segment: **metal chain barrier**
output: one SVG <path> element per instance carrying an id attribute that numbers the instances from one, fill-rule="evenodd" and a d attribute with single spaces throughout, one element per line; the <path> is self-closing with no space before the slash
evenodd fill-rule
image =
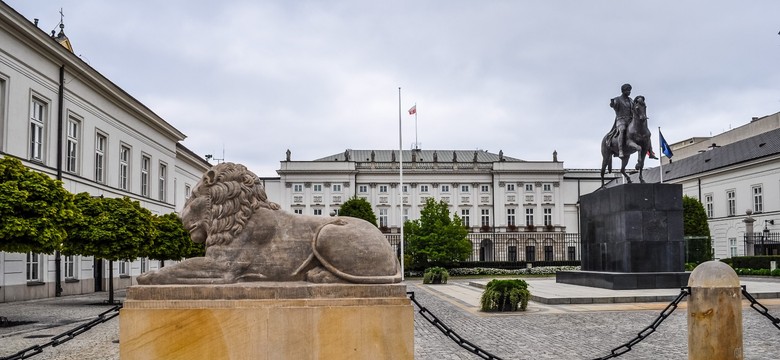
<path id="1" fill-rule="evenodd" d="M 414 292 L 407 292 L 407 294 L 411 300 L 419 309 L 419 314 L 443 333 L 463 348 L 483 359 L 494 360 L 502 360 L 502 359 L 484 350 L 467 340 L 463 338 L 443 323 L 433 314 L 419 303 L 415 298 Z"/>
<path id="2" fill-rule="evenodd" d="M 595 360 L 603 360 L 617 357 L 631 350 L 633 346 L 637 344 L 646 338 L 655 331 L 658 326 L 676 310 L 679 304 L 684 298 L 690 294 L 690 287 L 682 287 L 680 293 L 660 314 L 651 324 L 639 332 L 637 336 L 628 342 L 620 346 L 613 349 L 610 354 L 603 357 L 596 358 Z"/>
<path id="3" fill-rule="evenodd" d="M 756 311 L 770 320 L 776 328 L 780 329 L 780 318 L 775 317 L 769 314 L 768 310 L 765 306 L 761 304 L 746 290 L 746 286 L 742 284 L 741 289 L 742 294 L 751 304 L 751 308 L 755 309 Z"/>
<path id="4" fill-rule="evenodd" d="M 119 311 L 122 307 L 122 305 L 118 305 L 98 315 L 95 319 L 74 328 L 51 338 L 51 340 L 43 344 L 32 346 L 7 357 L 0 358 L 0 360 L 10 360 L 25 359 L 41 353 L 47 346 L 55 347 L 62 344 L 87 331 L 99 324 L 106 322 L 119 315 Z"/>

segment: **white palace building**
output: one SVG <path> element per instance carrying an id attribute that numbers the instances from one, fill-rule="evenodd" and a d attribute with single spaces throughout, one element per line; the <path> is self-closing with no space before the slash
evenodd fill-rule
<path id="1" fill-rule="evenodd" d="M 279 177 L 264 179 L 269 198 L 279 203 L 284 210 L 300 214 L 328 216 L 337 214 L 341 205 L 354 195 L 372 203 L 379 225 L 394 246 L 398 245 L 400 228 L 404 220 L 417 219 L 428 197 L 450 204 L 450 212 L 458 215 L 469 229 L 474 251 L 469 261 L 569 262 L 579 260 L 578 236 L 579 228 L 578 198 L 601 187 L 598 170 L 567 170 L 554 152 L 550 161 L 529 161 L 481 150 L 403 150 L 403 185 L 400 184 L 398 150 L 350 150 L 310 161 L 294 161 L 289 155 L 278 171 Z"/>
<path id="2" fill-rule="evenodd" d="M 0 156 L 18 158 L 28 167 L 62 180 L 65 188 L 72 193 L 86 192 L 94 196 L 129 197 L 157 215 L 174 212 L 181 208 L 190 190 L 211 165 L 182 145 L 185 135 L 74 54 L 61 26 L 59 34 L 48 34 L 4 3 L 0 2 L 0 122 Z M 0 253 L 0 302 L 7 302 L 107 290 L 108 262 L 83 256 L 62 256 L 60 269 L 55 268 L 55 255 L 29 253 Z M 114 287 L 121 288 L 129 286 L 137 275 L 158 266 L 158 262 L 145 259 L 129 262 L 114 262 Z M 62 291 L 55 289 L 58 282 Z"/>

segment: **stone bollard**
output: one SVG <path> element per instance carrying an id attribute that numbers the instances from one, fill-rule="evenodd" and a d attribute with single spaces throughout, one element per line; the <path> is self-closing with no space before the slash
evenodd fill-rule
<path id="1" fill-rule="evenodd" d="M 732 268 L 726 264 L 718 261 L 708 261 L 697 266 L 690 275 L 689 281 L 690 293 L 687 304 L 688 344 L 688 360 L 743 360 L 743 344 L 741 294 L 741 289 L 738 276 Z"/>

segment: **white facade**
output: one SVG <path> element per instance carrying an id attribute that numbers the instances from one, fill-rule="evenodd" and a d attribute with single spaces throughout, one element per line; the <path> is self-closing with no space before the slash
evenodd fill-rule
<path id="1" fill-rule="evenodd" d="M 709 219 L 708 221 L 713 243 L 714 257 L 718 259 L 748 255 L 745 219 L 749 210 L 753 215 L 753 233 L 762 233 L 755 240 L 758 245 L 763 238 L 771 240 L 764 244 L 780 240 L 780 113 L 754 119 L 750 123 L 718 135 L 706 138 L 692 138 L 676 144 L 684 151 L 675 150 L 671 163 L 663 162 L 664 183 L 683 184 L 683 194 L 701 200 Z M 649 182 L 660 182 L 659 168 L 647 169 L 645 178 Z M 780 254 L 780 243 L 766 249 L 767 254 Z"/>
<path id="2" fill-rule="evenodd" d="M 62 180 L 65 188 L 72 193 L 87 192 L 94 196 L 119 197 L 128 196 L 156 214 L 172 213 L 182 206 L 187 193 L 186 186 L 193 186 L 210 165 L 179 144 L 186 136 L 85 63 L 54 39 L 5 4 L 0 2 L 0 97 L 0 155 L 20 158 L 27 167 Z M 0 302 L 55 296 L 55 256 L 11 253 L 0 253 Z M 96 264 L 91 257 L 75 256 L 62 259 L 62 287 L 64 295 L 91 292 L 98 288 L 106 289 L 104 283 L 95 284 L 96 275 L 105 279 L 108 273 L 103 262 Z M 132 277 L 157 266 L 158 262 L 139 259 L 131 263 L 114 263 L 115 287 L 119 288 L 131 285 Z"/>
<path id="3" fill-rule="evenodd" d="M 426 199 L 430 197 L 450 203 L 450 211 L 460 216 L 472 232 L 494 232 L 523 231 L 533 227 L 535 231 L 546 231 L 575 233 L 579 231 L 579 216 L 577 204 L 580 195 L 592 192 L 600 186 L 598 170 L 566 170 L 560 161 L 525 161 L 483 151 L 404 150 L 403 192 L 400 187 L 399 165 L 392 150 L 348 150 L 349 161 L 345 161 L 345 155 L 330 156 L 314 161 L 281 161 L 278 179 L 264 179 L 270 199 L 279 203 L 284 210 L 303 214 L 328 216 L 333 212 L 337 212 L 343 202 L 354 196 L 364 198 L 372 205 L 380 227 L 391 233 L 399 232 L 403 219 L 418 219 Z"/>

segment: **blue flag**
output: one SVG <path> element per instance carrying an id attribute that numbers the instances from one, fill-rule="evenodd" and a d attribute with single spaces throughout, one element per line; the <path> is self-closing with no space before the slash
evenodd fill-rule
<path id="1" fill-rule="evenodd" d="M 661 152 L 667 157 L 671 159 L 673 155 L 673 153 L 671 149 L 659 129 L 659 136 L 660 140 Z"/>

